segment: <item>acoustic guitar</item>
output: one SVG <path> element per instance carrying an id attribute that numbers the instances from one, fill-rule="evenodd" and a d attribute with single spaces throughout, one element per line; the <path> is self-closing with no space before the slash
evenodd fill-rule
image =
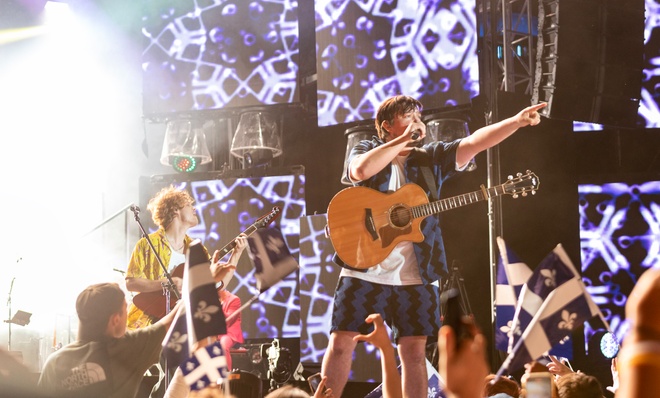
<path id="1" fill-rule="evenodd" d="M 528 169 L 525 174 L 517 173 L 516 177 L 510 176 L 506 182 L 498 186 L 487 188 L 481 185 L 481 190 L 436 201 L 430 203 L 424 190 L 418 185 L 411 183 L 406 184 L 393 193 L 383 193 L 367 187 L 352 187 L 346 188 L 337 193 L 330 202 L 327 211 L 329 237 L 339 258 L 345 263 L 353 268 L 364 269 L 371 267 L 383 261 L 398 243 L 404 241 L 421 242 L 424 238 L 420 226 L 423 219 L 430 215 L 506 194 L 514 197 L 525 196 L 529 193 L 535 194 L 540 184 L 538 177 Z"/>
<path id="2" fill-rule="evenodd" d="M 162 291 L 154 291 L 152 292 L 145 292 L 139 293 L 133 297 L 133 303 L 146 314 L 157 320 L 163 317 L 166 313 L 166 298 Z M 241 233 L 249 236 L 258 229 L 266 227 L 276 219 L 280 212 L 280 208 L 276 206 L 269 213 L 261 217 Z M 232 241 L 219 250 L 220 254 L 218 258 L 222 258 L 236 246 L 235 237 Z M 176 277 L 183 278 L 185 263 L 180 263 L 171 273 L 171 277 Z M 175 297 L 170 297 L 170 311 L 178 301 Z"/>

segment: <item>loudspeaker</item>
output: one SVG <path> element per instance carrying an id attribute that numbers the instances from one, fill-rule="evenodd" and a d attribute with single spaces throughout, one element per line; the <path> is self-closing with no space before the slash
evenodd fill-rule
<path id="1" fill-rule="evenodd" d="M 539 24 L 533 97 L 533 102 L 544 101 L 549 105 L 540 112 L 547 117 L 565 120 L 578 121 L 623 127 L 635 127 L 641 94 L 644 53 L 645 0 L 539 0 L 538 20 Z"/>

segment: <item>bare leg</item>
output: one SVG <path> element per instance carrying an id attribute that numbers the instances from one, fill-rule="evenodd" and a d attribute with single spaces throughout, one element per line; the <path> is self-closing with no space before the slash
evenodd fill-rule
<path id="1" fill-rule="evenodd" d="M 428 395 L 428 377 L 426 367 L 426 336 L 410 336 L 399 338 L 398 347 L 398 352 L 402 366 L 402 381 L 403 397 L 408 398 L 426 398 Z"/>
<path id="2" fill-rule="evenodd" d="M 322 365 L 321 374 L 328 377 L 327 386 L 332 388 L 334 397 L 340 398 L 347 382 L 349 374 L 351 368 L 353 352 L 357 344 L 352 338 L 359 333 L 354 332 L 340 331 L 336 331 L 331 333 L 329 344 L 324 356 Z"/>

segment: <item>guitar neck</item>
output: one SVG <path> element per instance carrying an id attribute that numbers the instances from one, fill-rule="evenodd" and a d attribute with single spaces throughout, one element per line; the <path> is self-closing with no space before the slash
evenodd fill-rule
<path id="1" fill-rule="evenodd" d="M 222 258 L 228 253 L 236 246 L 236 242 L 234 238 L 233 240 L 229 242 L 229 243 L 219 250 L 220 254 L 220 258 Z M 257 223 L 253 224 L 242 232 L 242 234 L 249 236 L 253 233 L 258 229 Z"/>
<path id="2" fill-rule="evenodd" d="M 443 199 L 425 204 L 412 207 L 411 211 L 413 218 L 420 218 L 435 214 L 481 201 L 494 197 L 499 196 L 505 193 L 504 185 L 500 185 L 495 187 L 487 188 L 482 185 L 481 190 L 452 197 Z"/>

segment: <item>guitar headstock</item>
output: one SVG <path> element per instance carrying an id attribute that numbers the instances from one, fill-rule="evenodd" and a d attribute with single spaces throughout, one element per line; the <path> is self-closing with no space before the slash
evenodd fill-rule
<path id="1" fill-rule="evenodd" d="M 254 223 L 255 227 L 259 228 L 263 228 L 267 226 L 275 220 L 279 215 L 281 210 L 278 206 L 274 206 L 271 211 L 267 214 L 261 217 Z"/>
<path id="2" fill-rule="evenodd" d="M 510 175 L 505 183 L 502 184 L 505 194 L 511 194 L 515 198 L 527 196 L 528 193 L 535 194 L 539 187 L 540 181 L 538 177 L 531 171 L 527 170 L 525 174 L 517 173 L 515 177 Z"/>

